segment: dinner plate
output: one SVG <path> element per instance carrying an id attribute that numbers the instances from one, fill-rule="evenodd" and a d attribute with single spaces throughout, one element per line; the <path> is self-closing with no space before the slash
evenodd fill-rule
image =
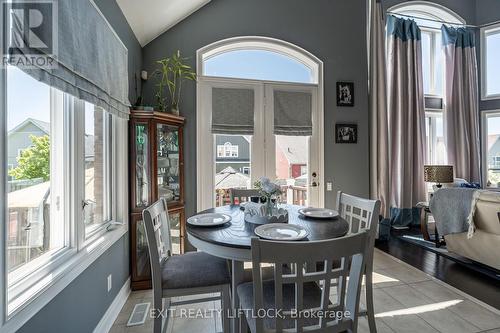
<path id="1" fill-rule="evenodd" d="M 191 217 L 187 219 L 187 223 L 194 226 L 210 227 L 215 226 L 221 225 L 231 221 L 232 217 L 226 214 L 214 213 L 205 213 L 203 214 L 199 214 Z"/>
<path id="2" fill-rule="evenodd" d="M 317 208 L 310 207 L 306 208 L 302 208 L 298 210 L 298 213 L 304 216 L 312 218 L 323 219 L 331 219 L 336 218 L 340 215 L 337 211 L 329 209 L 323 208 Z"/>
<path id="3" fill-rule="evenodd" d="M 290 224 L 284 223 L 270 223 L 268 224 L 260 225 L 254 229 L 255 234 L 260 237 L 266 239 L 271 240 L 290 241 L 301 240 L 307 237 L 309 233 L 304 227 L 297 225 Z"/>

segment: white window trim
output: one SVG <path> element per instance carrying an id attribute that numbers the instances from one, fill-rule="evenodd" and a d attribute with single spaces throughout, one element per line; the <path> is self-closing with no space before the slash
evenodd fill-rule
<path id="1" fill-rule="evenodd" d="M 205 163 L 214 159 L 215 144 L 211 145 L 206 145 L 206 138 L 212 135 L 210 128 L 206 125 L 211 123 L 211 114 L 207 112 L 201 112 L 203 104 L 207 102 L 207 89 L 212 85 L 219 87 L 234 87 L 234 82 L 241 86 L 245 85 L 255 91 L 255 97 L 257 101 L 264 98 L 264 84 L 271 85 L 281 85 L 302 87 L 306 86 L 315 87 L 314 105 L 313 122 L 317 128 L 314 140 L 315 144 L 311 144 L 310 155 L 319 157 L 314 161 L 317 165 L 316 171 L 318 175 L 317 179 L 319 184 L 315 200 L 318 206 L 323 207 L 325 198 L 324 175 L 324 91 L 323 62 L 311 53 L 295 45 L 281 40 L 265 37 L 247 36 L 249 37 L 238 37 L 225 39 L 211 44 L 197 50 L 197 73 L 203 73 L 203 61 L 214 55 L 237 49 L 261 49 L 273 52 L 278 52 L 296 59 L 312 69 L 313 74 L 318 82 L 313 84 L 309 84 L 242 79 L 222 78 L 199 75 L 197 83 L 197 147 L 207 147 L 207 149 L 197 149 L 197 207 L 198 211 L 213 207 L 215 200 L 215 191 L 213 191 L 213 179 L 215 163 Z M 254 167 L 251 172 L 251 178 L 265 175 L 266 164 L 270 164 L 266 156 L 262 156 L 253 149 L 251 159 L 257 165 L 263 166 L 263 170 L 258 170 Z M 255 132 L 252 138 L 252 145 L 265 147 L 263 129 L 255 128 Z M 255 113 L 256 123 L 264 122 L 264 111 L 256 108 Z"/>
<path id="2" fill-rule="evenodd" d="M 486 27 L 482 27 L 480 30 L 480 43 L 481 65 L 481 100 L 491 100 L 500 99 L 500 93 L 494 94 L 487 94 L 487 64 L 486 60 L 487 56 L 487 47 L 486 38 L 488 34 L 493 34 L 500 33 L 500 23 Z"/>
<path id="3" fill-rule="evenodd" d="M 494 187 L 487 187 L 488 175 L 488 118 L 494 115 L 498 115 L 500 118 L 500 109 L 494 109 L 492 110 L 481 111 L 481 123 L 482 127 L 481 142 L 482 157 L 481 155 L 482 182 L 483 186 L 489 190 L 500 191 L 500 188 Z"/>
<path id="4" fill-rule="evenodd" d="M 66 231 L 67 247 L 56 251 L 50 252 L 36 259 L 37 270 L 19 280 L 17 284 L 29 278 L 36 276 L 36 281 L 27 289 L 18 296 L 25 300 L 8 313 L 9 305 L 7 301 L 7 286 L 6 243 L 7 223 L 0 228 L 0 287 L 3 291 L 0 303 L 0 331 L 16 331 L 45 306 L 116 242 L 122 238 L 128 231 L 128 204 L 127 169 L 122 166 L 128 165 L 127 144 L 127 121 L 119 119 L 115 117 L 112 125 L 113 143 L 122 143 L 112 148 L 112 172 L 114 185 L 112 191 L 114 220 L 102 225 L 100 232 L 82 242 L 72 238 L 72 236 L 85 234 L 83 229 L 76 234 L 70 230 L 78 227 L 84 229 L 82 218 L 76 218 L 82 211 L 70 204 L 68 211 L 71 221 Z M 7 156 L 7 112 L 3 112 L 0 118 L 0 137 L 4 139 L 0 145 L 0 156 Z M 6 109 L 6 70 L 2 68 L 0 72 L 0 103 Z M 0 176 L 0 191 L 6 192 L 7 185 L 7 172 Z M 0 211 L 6 219 L 8 211 L 5 195 L 5 200 L 0 200 Z M 81 149 L 73 149 L 72 154 L 81 153 Z M 65 196 L 65 200 L 76 202 L 72 197 Z M 73 133 L 70 142 L 74 142 L 75 137 L 79 133 Z M 74 172 L 76 165 L 72 165 L 69 169 Z M 120 225 L 114 229 L 108 228 L 112 225 Z M 76 219 L 82 223 L 75 223 Z M 70 160 L 75 161 L 74 156 Z M 67 193 L 78 193 L 72 191 Z"/>

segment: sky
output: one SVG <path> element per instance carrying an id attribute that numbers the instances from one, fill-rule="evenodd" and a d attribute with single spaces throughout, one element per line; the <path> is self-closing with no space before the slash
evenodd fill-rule
<path id="1" fill-rule="evenodd" d="M 498 33 L 493 35 L 487 36 L 487 58 L 486 60 L 488 68 L 487 83 L 487 89 L 489 94 L 500 94 L 500 33 Z"/>

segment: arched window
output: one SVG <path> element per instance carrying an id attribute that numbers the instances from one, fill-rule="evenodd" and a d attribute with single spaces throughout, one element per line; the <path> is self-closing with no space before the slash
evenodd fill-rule
<path id="1" fill-rule="evenodd" d="M 446 153 L 444 141 L 443 110 L 444 78 L 444 57 L 442 45 L 441 27 L 445 21 L 447 25 L 462 25 L 466 23 L 464 19 L 451 10 L 443 6 L 427 1 L 412 1 L 402 3 L 392 7 L 387 11 L 393 15 L 405 18 L 409 17 L 416 21 L 422 32 L 422 61 L 424 92 L 426 99 L 425 103 L 426 111 L 427 158 L 427 163 L 434 164 L 446 164 Z"/>
<path id="2" fill-rule="evenodd" d="M 201 61 L 201 73 L 205 76 L 272 81 L 304 83 L 309 83 L 313 84 L 318 83 L 318 67 L 317 63 L 310 60 L 310 57 L 304 55 L 304 51 L 294 46 L 283 41 L 259 37 L 252 38 L 247 37 L 239 39 L 239 38 L 222 41 L 209 46 L 210 50 L 203 50 Z"/>

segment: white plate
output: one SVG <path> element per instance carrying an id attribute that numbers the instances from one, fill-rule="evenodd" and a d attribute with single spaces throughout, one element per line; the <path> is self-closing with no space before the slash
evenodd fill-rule
<path id="1" fill-rule="evenodd" d="M 270 224 L 261 225 L 255 228 L 254 232 L 258 236 L 262 238 L 271 240 L 290 241 L 299 240 L 303 239 L 307 237 L 309 233 L 306 229 L 300 226 L 291 224 L 283 223 L 268 223 Z"/>
<path id="2" fill-rule="evenodd" d="M 201 214 L 193 216 L 187 219 L 187 223 L 194 226 L 199 226 L 208 227 L 221 225 L 231 221 L 232 217 L 226 214 L 214 213 L 204 213 L 206 214 Z"/>
<path id="3" fill-rule="evenodd" d="M 302 208 L 298 210 L 298 213 L 304 216 L 312 218 L 325 219 L 331 219 L 336 218 L 340 215 L 337 211 L 329 209 L 323 208 L 315 208 L 310 207 L 306 208 Z"/>

